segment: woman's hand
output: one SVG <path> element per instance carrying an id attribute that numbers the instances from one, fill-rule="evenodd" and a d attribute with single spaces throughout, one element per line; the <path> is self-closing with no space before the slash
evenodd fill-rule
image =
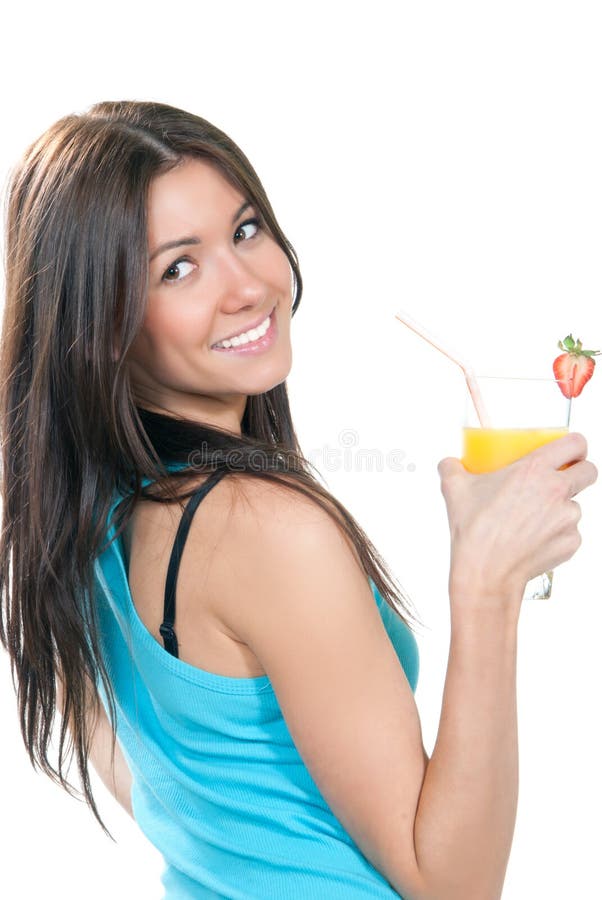
<path id="1" fill-rule="evenodd" d="M 477 475 L 469 473 L 457 458 L 444 458 L 437 467 L 441 478 L 441 489 L 446 503 L 451 537 L 450 595 L 461 594 L 469 588 L 472 596 L 478 595 L 491 602 L 512 596 L 521 598 L 528 580 L 572 558 L 582 541 L 577 526 L 581 516 L 580 506 L 572 498 L 597 480 L 598 473 L 594 464 L 586 460 L 587 442 L 581 433 L 570 433 L 535 450 L 516 462 L 490 473 Z"/>

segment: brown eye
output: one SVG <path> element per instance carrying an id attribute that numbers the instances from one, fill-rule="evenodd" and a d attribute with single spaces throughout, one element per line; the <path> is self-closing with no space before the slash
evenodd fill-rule
<path id="1" fill-rule="evenodd" d="M 256 230 L 251 235 L 247 235 L 246 240 L 248 240 L 256 236 L 260 229 L 260 223 L 257 218 L 253 218 L 246 221 L 239 226 L 236 233 L 238 235 L 241 231 L 249 226 L 253 226 Z"/>
<path id="2" fill-rule="evenodd" d="M 194 268 L 194 264 L 185 259 L 179 259 L 170 265 L 162 277 L 162 280 L 173 283 L 183 280 Z M 186 267 L 190 267 L 188 271 Z"/>

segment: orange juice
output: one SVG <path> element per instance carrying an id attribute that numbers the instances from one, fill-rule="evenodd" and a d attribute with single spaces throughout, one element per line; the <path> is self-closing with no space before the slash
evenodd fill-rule
<path id="1" fill-rule="evenodd" d="M 477 474 L 493 471 L 511 463 L 539 447 L 568 433 L 568 427 L 544 428 L 486 428 L 466 427 L 463 431 L 463 453 L 462 462 L 468 471 Z"/>

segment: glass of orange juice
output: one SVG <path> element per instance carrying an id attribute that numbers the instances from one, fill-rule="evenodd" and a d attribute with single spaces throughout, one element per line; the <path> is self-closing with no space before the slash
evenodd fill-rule
<path id="1" fill-rule="evenodd" d="M 544 444 L 568 433 L 571 404 L 571 400 L 563 395 L 558 382 L 552 378 L 535 378 L 484 376 L 477 375 L 476 380 L 492 427 L 481 427 L 473 403 L 467 397 L 462 461 L 467 470 L 476 474 L 493 471 L 511 463 Z M 548 599 L 551 594 L 553 571 L 548 571 L 527 582 L 524 599 Z"/>

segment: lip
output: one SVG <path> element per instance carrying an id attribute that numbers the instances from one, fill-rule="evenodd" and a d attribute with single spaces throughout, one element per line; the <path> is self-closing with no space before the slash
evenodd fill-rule
<path id="1" fill-rule="evenodd" d="M 264 314 L 260 319 L 256 320 L 254 324 L 249 325 L 249 326 L 239 330 L 231 335 L 225 337 L 220 339 L 212 345 L 211 345 L 213 349 L 216 349 L 215 344 L 219 343 L 225 340 L 230 340 L 234 337 L 246 332 L 248 332 L 259 326 L 263 322 L 264 322 L 267 316 Z M 271 316 L 274 311 L 275 307 L 274 307 L 269 314 Z"/>
<path id="2" fill-rule="evenodd" d="M 217 352 L 236 354 L 250 354 L 262 352 L 272 345 L 278 334 L 277 326 L 274 307 L 269 315 L 270 321 L 268 329 L 264 335 L 256 341 L 252 341 L 235 347 L 226 348 L 213 345 L 211 348 Z M 257 325 L 264 321 L 266 316 L 259 320 Z"/>

